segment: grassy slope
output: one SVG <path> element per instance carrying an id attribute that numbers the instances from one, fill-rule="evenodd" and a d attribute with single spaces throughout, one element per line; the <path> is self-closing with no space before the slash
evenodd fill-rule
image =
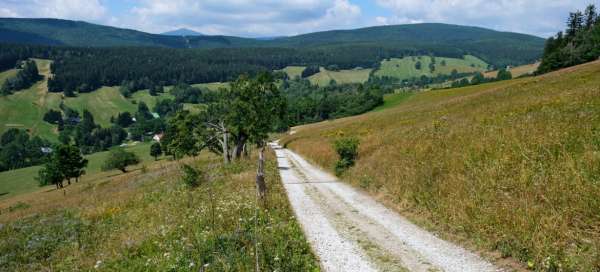
<path id="1" fill-rule="evenodd" d="M 436 230 L 464 237 L 475 247 L 498 251 L 503 256 L 512 256 L 538 270 L 551 270 L 560 265 L 564 271 L 592 271 L 600 265 L 600 149 L 600 61 L 539 77 L 527 78 L 456 89 L 424 92 L 412 96 L 394 108 L 385 111 L 295 128 L 297 133 L 284 139 L 285 144 L 330 170 L 336 159 L 331 143 L 338 135 L 356 135 L 361 142 L 357 164 L 344 175 L 344 179 L 367 190 L 415 221 Z"/>
<path id="2" fill-rule="evenodd" d="M 66 192 L 54 190 L 32 193 L 0 202 L 0 221 L 4 225 L 0 230 L 0 250 L 2 254 L 1 271 L 38 271 L 50 267 L 54 270 L 69 271 L 248 271 L 255 269 L 254 238 L 258 240 L 258 260 L 261 271 L 318 271 L 318 265 L 291 211 L 277 173 L 274 156 L 269 154 L 265 170 L 269 193 L 266 203 L 259 210 L 255 210 L 255 158 L 223 168 L 219 157 L 204 155 L 198 160 L 183 160 L 203 171 L 202 184 L 192 191 L 181 183 L 178 162 L 162 161 L 149 167 L 146 173 L 138 171 L 97 180 L 81 182 L 66 188 Z M 253 220 L 256 213 L 258 220 Z"/>
<path id="3" fill-rule="evenodd" d="M 363 83 L 367 81 L 370 75 L 371 69 L 356 69 L 350 70 L 330 71 L 325 69 L 321 67 L 321 71 L 318 73 L 307 78 L 313 83 L 320 86 L 324 86 L 329 85 L 330 81 L 333 80 L 340 84 L 349 83 Z"/>
<path id="4" fill-rule="evenodd" d="M 0 126 L 0 134 L 13 127 L 30 129 L 32 133 L 47 139 L 52 140 L 56 140 L 56 133 L 53 126 L 43 121 L 43 115 L 49 108 L 58 108 L 60 101 L 60 95 L 55 93 L 47 93 L 47 80 L 41 80 L 28 89 L 18 91 L 13 94 L 8 96 L 0 97 Z M 49 68 L 50 61 L 46 60 L 36 60 L 40 73 L 46 77 L 50 74 Z M 7 78 L 11 74 L 15 74 L 14 70 L 9 70 L 8 72 L 4 72 L 0 78 Z"/>
<path id="5" fill-rule="evenodd" d="M 409 79 L 415 77 L 419 77 L 423 75 L 430 77 L 435 76 L 438 74 L 450 74 L 454 68 L 460 73 L 463 72 L 473 72 L 478 71 L 483 72 L 487 69 L 488 64 L 481 60 L 475 57 L 467 55 L 462 59 L 439 57 L 435 58 L 436 62 L 435 66 L 436 70 L 432 73 L 430 72 L 429 65 L 431 62 L 431 58 L 427 56 L 414 57 L 394 58 L 382 61 L 380 69 L 375 72 L 375 75 L 393 77 L 400 79 Z M 419 60 L 422 64 L 420 70 L 415 69 L 415 65 Z M 441 65 L 442 61 L 446 62 L 445 66 Z M 474 68 L 470 66 L 474 64 Z"/>
<path id="6" fill-rule="evenodd" d="M 398 105 L 410 97 L 415 93 L 412 92 L 401 92 L 397 93 L 393 93 L 384 95 L 384 104 L 372 110 L 375 111 L 381 111 L 387 109 L 392 108 Z"/>
<path id="7" fill-rule="evenodd" d="M 0 172 L 0 199 L 6 199 L 18 195 L 34 191 L 51 189 L 54 186 L 50 186 L 42 188 L 38 187 L 38 183 L 35 179 L 41 166 L 34 166 L 25 168 L 8 171 Z M 101 167 L 109 152 L 99 152 L 86 156 L 89 161 L 86 171 L 87 174 L 82 177 L 84 181 L 96 179 L 116 174 L 120 171 L 101 172 Z M 133 168 L 138 168 L 142 165 L 147 165 L 153 162 L 154 159 L 149 155 L 149 147 L 151 143 L 140 143 L 134 146 L 127 147 L 126 150 L 133 152 L 139 156 L 143 163 Z"/>
<path id="8" fill-rule="evenodd" d="M 301 75 L 305 68 L 304 66 L 288 66 L 281 70 L 279 70 L 286 73 L 290 79 L 293 79 L 297 77 L 301 77 Z"/>

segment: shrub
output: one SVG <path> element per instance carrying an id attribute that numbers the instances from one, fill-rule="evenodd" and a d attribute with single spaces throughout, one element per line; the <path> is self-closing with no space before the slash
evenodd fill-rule
<path id="1" fill-rule="evenodd" d="M 183 164 L 181 168 L 183 173 L 182 174 L 182 180 L 188 187 L 193 188 L 199 186 L 200 182 L 200 178 L 201 172 L 195 168 L 186 164 Z"/>
<path id="2" fill-rule="evenodd" d="M 334 148 L 336 152 L 339 156 L 339 160 L 335 163 L 335 172 L 338 176 L 342 174 L 345 170 L 354 165 L 357 157 L 358 153 L 359 140 L 354 137 L 346 137 L 338 139 L 334 143 Z"/>
<path id="3" fill-rule="evenodd" d="M 140 161 L 136 154 L 126 151 L 121 148 L 117 148 L 110 151 L 107 158 L 102 167 L 102 170 L 105 171 L 114 169 L 118 169 L 125 173 L 126 171 L 126 167 L 130 165 L 134 165 L 139 163 Z"/>

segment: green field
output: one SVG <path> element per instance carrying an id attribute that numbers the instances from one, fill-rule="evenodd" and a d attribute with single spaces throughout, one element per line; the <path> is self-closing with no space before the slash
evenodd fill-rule
<path id="1" fill-rule="evenodd" d="M 61 95 L 47 92 L 47 80 L 41 80 L 28 89 L 19 91 L 7 96 L 0 97 L 0 116 L 3 116 L 0 120 L 0 134 L 11 128 L 20 128 L 29 129 L 33 134 L 49 140 L 56 140 L 56 133 L 54 127 L 42 120 L 44 113 L 51 108 L 58 108 Z M 49 75 L 49 70 L 50 60 L 36 60 L 40 73 L 46 77 Z M 0 74 L 0 84 L 2 84 L 6 78 L 16 75 L 16 70 L 10 70 Z"/>
<path id="2" fill-rule="evenodd" d="M 338 84 L 353 83 L 362 83 L 366 82 L 369 78 L 370 73 L 373 69 L 362 69 L 358 68 L 350 70 L 330 71 L 325 69 L 321 67 L 319 73 L 313 75 L 308 78 L 312 84 L 315 84 L 321 86 L 326 86 L 330 84 L 331 80 L 335 80 Z"/>
<path id="3" fill-rule="evenodd" d="M 0 199 L 6 198 L 25 193 L 35 191 L 40 189 L 35 178 L 41 166 L 33 166 L 31 167 L 23 168 L 4 172 L 0 172 Z M 108 151 L 95 153 L 87 156 L 86 157 L 89 161 L 86 171 L 87 174 L 83 176 L 83 180 L 105 177 L 119 173 L 119 171 L 112 171 L 104 172 L 100 175 L 97 174 L 101 172 L 101 167 L 108 154 Z M 151 163 L 155 160 L 149 154 L 149 147 L 152 143 L 139 143 L 133 146 L 126 147 L 127 150 L 137 154 L 142 161 L 142 165 L 146 165 Z M 47 187 L 52 189 L 52 186 Z M 138 166 L 133 168 L 140 168 Z"/>
<path id="4" fill-rule="evenodd" d="M 459 73 L 476 72 L 484 72 L 487 70 L 488 64 L 474 56 L 466 55 L 463 59 L 440 57 L 435 57 L 435 70 L 432 74 L 429 68 L 431 61 L 431 56 L 426 56 L 395 58 L 381 61 L 381 66 L 375 73 L 376 76 L 382 76 L 393 77 L 399 79 L 409 79 L 415 77 L 425 76 L 432 77 L 441 74 L 449 75 L 455 68 Z M 416 69 L 415 65 L 417 62 L 421 62 L 421 69 Z M 445 65 L 441 64 L 445 61 Z"/>

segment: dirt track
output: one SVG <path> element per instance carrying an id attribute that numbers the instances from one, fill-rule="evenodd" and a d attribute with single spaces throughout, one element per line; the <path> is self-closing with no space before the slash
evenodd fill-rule
<path id="1" fill-rule="evenodd" d="M 335 177 L 312 165 L 295 153 L 272 142 L 271 146 L 276 152 L 280 174 L 295 213 L 314 251 L 319 257 L 323 271 L 476 271 L 501 271 L 490 263 L 471 252 L 445 241 L 418 227 L 396 213 L 386 208 L 368 196 L 341 182 Z"/>

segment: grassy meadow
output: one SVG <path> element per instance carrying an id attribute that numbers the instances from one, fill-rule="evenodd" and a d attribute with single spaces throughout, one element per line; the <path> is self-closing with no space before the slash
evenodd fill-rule
<path id="1" fill-rule="evenodd" d="M 424 75 L 429 77 L 433 77 L 439 74 L 449 75 L 455 68 L 459 73 L 476 72 L 483 72 L 487 70 L 488 64 L 476 57 L 469 55 L 465 55 L 463 59 L 440 57 L 435 57 L 435 71 L 432 73 L 429 68 L 431 61 L 431 56 L 411 56 L 400 58 L 395 58 L 383 60 L 380 67 L 375 73 L 376 76 L 382 76 L 393 77 L 401 80 L 416 77 L 420 77 Z M 421 69 L 416 69 L 415 66 L 417 62 L 421 62 Z M 443 61 L 446 65 L 441 65 Z"/>
<path id="2" fill-rule="evenodd" d="M 32 166 L 30 167 L 22 168 L 8 171 L 0 172 L 0 200 L 9 198 L 18 195 L 30 192 L 36 191 L 53 189 L 54 186 L 39 187 L 38 183 L 35 179 L 41 166 Z M 119 170 L 102 172 L 101 167 L 108 155 L 108 151 L 95 153 L 85 156 L 89 161 L 86 173 L 82 178 L 83 181 L 92 180 L 118 174 Z M 153 163 L 154 159 L 149 153 L 151 143 L 140 143 L 126 147 L 125 149 L 136 154 L 142 161 L 140 165 L 129 167 L 132 169 L 138 169 L 145 165 Z"/>
<path id="3" fill-rule="evenodd" d="M 137 171 L 107 177 L 92 181 L 83 181 L 61 190 L 53 190 L 26 194 L 0 202 L 2 227 L 0 231 L 0 271 L 37 271 L 49 269 L 59 271 L 252 271 L 256 260 L 261 271 L 319 271 L 318 265 L 291 210 L 279 178 L 273 153 L 267 156 L 266 179 L 269 189 L 266 201 L 257 204 L 255 197 L 255 158 L 223 166 L 219 157 L 203 153 L 199 158 L 191 158 L 180 161 L 161 161 L 148 166 L 146 171 Z M 180 179 L 180 163 L 186 163 L 201 171 L 199 188 L 188 188 Z"/>
<path id="4" fill-rule="evenodd" d="M 350 70 L 330 71 L 322 67 L 321 66 L 320 72 L 307 78 L 313 84 L 320 86 L 326 86 L 330 84 L 331 80 L 335 80 L 338 84 L 351 83 L 363 83 L 368 81 L 372 69 L 358 69 L 360 68 Z"/>
<path id="5" fill-rule="evenodd" d="M 331 143 L 340 136 L 356 136 L 360 141 L 357 165 L 343 174 L 342 179 L 362 188 L 419 224 L 470 247 L 480 249 L 501 261 L 508 257 L 535 271 L 596 271 L 600 264 L 600 145 L 600 61 L 540 76 L 446 90 L 427 91 L 412 95 L 396 106 L 383 111 L 295 128 L 296 133 L 285 137 L 281 142 L 331 171 L 337 159 Z"/>

